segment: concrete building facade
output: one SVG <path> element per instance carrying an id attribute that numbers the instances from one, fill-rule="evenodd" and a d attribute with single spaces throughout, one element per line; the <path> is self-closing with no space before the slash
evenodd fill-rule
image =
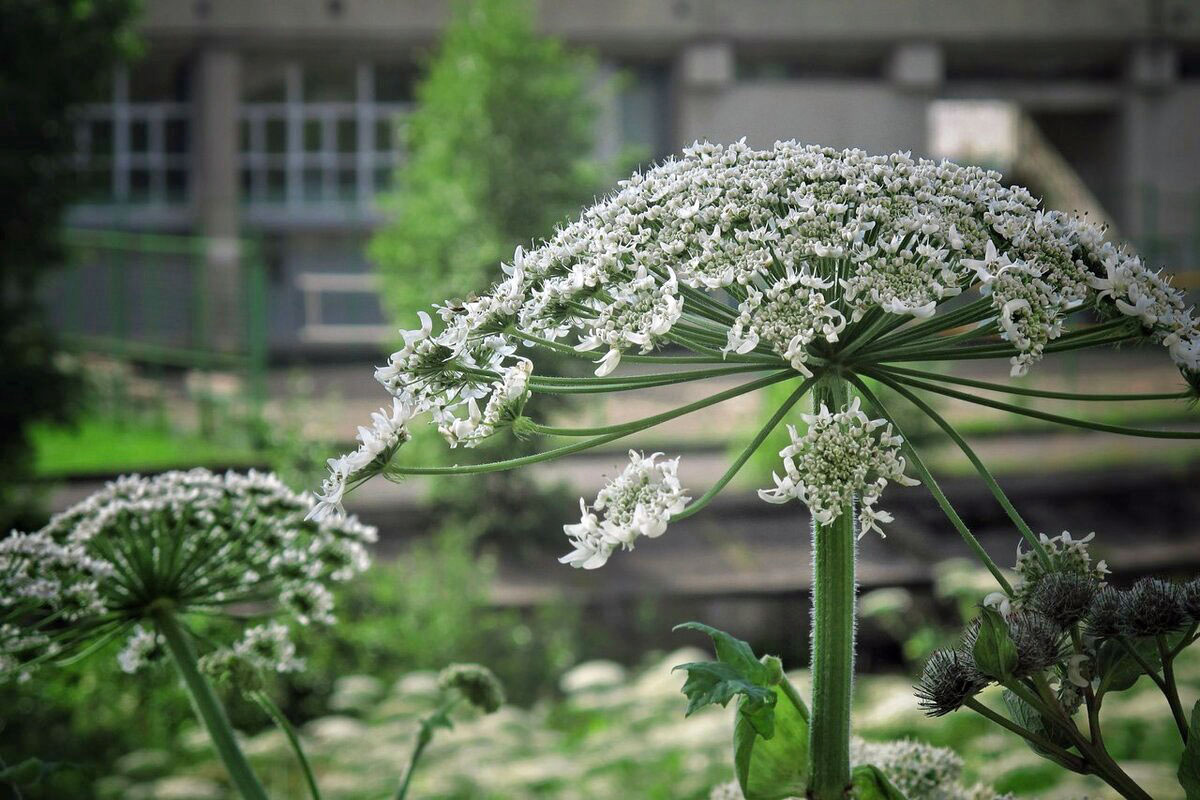
<path id="1" fill-rule="evenodd" d="M 538 6 L 539 29 L 594 52 L 607 72 L 625 74 L 622 91 L 610 100 L 597 134 L 601 151 L 633 144 L 658 159 L 699 138 L 768 146 L 778 138 L 932 155 L 937 104 L 1000 102 L 1015 108 L 1122 232 L 1172 269 L 1200 268 L 1200 3 L 1190 0 L 627 0 L 543 0 Z M 446 21 L 448 3 L 441 0 L 148 0 L 140 26 L 147 57 L 114 76 L 112 100 L 83 108 L 77 125 L 78 163 L 93 192 L 71 215 L 72 226 L 189 233 L 207 236 L 211 294 L 218 299 L 236 290 L 240 235 L 263 240 L 269 265 L 270 342 L 276 352 L 377 345 L 389 331 L 375 301 L 363 244 L 381 219 L 374 200 L 404 156 L 397 144 L 422 62 Z"/>

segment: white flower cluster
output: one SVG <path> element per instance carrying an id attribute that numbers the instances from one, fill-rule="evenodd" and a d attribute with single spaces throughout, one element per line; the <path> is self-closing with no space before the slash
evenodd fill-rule
<path id="1" fill-rule="evenodd" d="M 554 390 L 517 349 L 528 345 L 568 352 L 596 352 L 599 377 L 616 370 L 625 352 L 648 353 L 664 345 L 680 344 L 702 355 L 790 368 L 806 376 L 845 346 L 868 360 L 887 357 L 887 343 L 862 339 L 892 335 L 898 323 L 934 317 L 943 303 L 970 292 L 980 295 L 982 311 L 966 323 L 997 331 L 1012 346 L 1011 373 L 1022 376 L 1065 331 L 1069 315 L 1089 309 L 1104 319 L 1134 319 L 1129 332 L 1161 343 L 1194 386 L 1200 386 L 1200 327 L 1180 293 L 1136 256 L 1104 240 L 1103 229 L 1070 215 L 1042 209 L 1029 191 L 1004 185 L 998 172 L 910 158 L 907 152 L 883 156 L 783 142 L 761 151 L 740 142 L 727 146 L 697 143 L 681 155 L 620 183 L 615 191 L 531 250 L 517 249 L 503 279 L 483 294 L 438 306 L 435 319 L 422 311 L 420 328 L 403 333 L 404 344 L 375 375 L 405 411 L 383 442 L 332 462 L 316 514 L 339 512 L 346 488 L 382 470 L 413 415 L 428 412 L 451 446 L 470 446 L 519 420 L 531 391 Z M 873 510 L 874 488 L 864 490 L 863 528 L 877 529 L 887 515 Z M 779 501 L 799 489 L 799 479 L 790 476 L 765 497 Z M 588 548 L 574 562 L 603 561 L 602 548 Z"/>
<path id="2" fill-rule="evenodd" d="M 774 474 L 775 488 L 759 490 L 759 497 L 770 503 L 783 503 L 796 497 L 807 505 L 817 523 L 828 524 L 838 517 L 846 506 L 858 498 L 860 537 L 871 529 L 883 534 L 880 524 L 893 521 L 891 514 L 875 507 L 889 480 L 908 487 L 920 483 L 904 475 L 905 459 L 898 454 L 904 439 L 893 433 L 890 424 L 881 419 L 871 420 L 860 409 L 860 400 L 856 396 L 845 409 L 833 413 L 823 404 L 818 413 L 801 415 L 808 428 L 802 437 L 793 426 L 788 426 L 792 443 L 780 452 L 784 460 L 785 476 Z"/>
<path id="3" fill-rule="evenodd" d="M 839 311 L 827 302 L 823 292 L 833 287 L 834 283 L 807 273 L 798 273 L 789 266 L 784 276 L 772 283 L 764 292 L 750 286 L 746 298 L 739 307 L 739 314 L 730 327 L 725 352 L 749 353 L 759 345 L 760 340 L 766 342 L 796 370 L 807 377 L 813 375 L 805 364 L 808 354 L 807 346 L 818 336 L 830 343 L 838 341 L 838 334 L 845 328 L 846 320 Z"/>
<path id="4" fill-rule="evenodd" d="M 599 492 L 590 512 L 584 500 L 580 500 L 582 517 L 580 523 L 563 526 L 574 550 L 561 558 L 559 562 L 586 569 L 594 569 L 602 566 L 616 548 L 632 549 L 634 541 L 640 536 L 655 538 L 664 533 L 671 516 L 683 510 L 689 500 L 677 477 L 678 459 L 660 460 L 662 453 L 656 453 L 646 456 L 630 450 L 630 463 L 620 475 Z"/>
<path id="5" fill-rule="evenodd" d="M 361 480 L 374 474 L 369 468 L 385 465 L 397 448 L 412 438 L 407 426 L 413 415 L 413 409 L 408 402 L 397 397 L 393 399 L 391 412 L 384 408 L 372 413 L 372 427 L 359 426 L 357 439 L 360 444 L 355 451 L 327 461 L 330 473 L 323 483 L 321 492 L 316 494 L 318 502 L 309 510 L 307 519 L 320 521 L 330 516 L 343 516 L 345 512 L 342 503 L 347 488 L 356 480 Z"/>
<path id="6" fill-rule="evenodd" d="M 126 630 L 132 631 L 118 658 L 123 669 L 134 672 L 162 647 L 151 623 L 155 609 L 165 603 L 181 615 L 197 609 L 210 613 L 232 606 L 281 607 L 302 623 L 331 620 L 331 584 L 348 580 L 369 566 L 366 546 L 375 540 L 376 531 L 352 518 L 307 520 L 311 502 L 268 473 L 218 474 L 199 469 L 153 477 L 123 476 L 30 534 L 15 533 L 0 541 L 0 676 L 20 673 L 32 661 L 86 645 L 88 639 Z M 51 618 L 58 624 L 47 629 L 43 623 Z"/>
<path id="7" fill-rule="evenodd" d="M 1062 331 L 1066 315 L 1090 301 L 1115 314 L 1136 317 L 1184 369 L 1200 369 L 1200 331 L 1178 292 L 1134 256 L 1103 240 L 1100 228 L 1063 213 L 1042 211 L 1027 190 L 1004 186 L 998 173 L 950 164 L 781 142 L 762 152 L 744 145 L 697 144 L 644 174 L 636 174 L 532 252 L 517 251 L 505 279 L 486 294 L 439 308 L 443 329 L 435 334 L 428 314 L 376 376 L 392 393 L 411 402 L 415 410 L 440 409 L 439 426 L 469 410 L 466 405 L 496 391 L 495 382 L 524 333 L 585 350 L 605 348 L 599 374 L 608 374 L 629 347 L 645 352 L 668 340 L 694 302 L 739 301 L 726 349 L 747 352 L 763 341 L 794 365 L 803 365 L 808 343 L 834 341 L 844 326 L 873 311 L 928 318 L 942 302 L 974 287 L 992 296 L 997 319 L 1017 350 L 1013 372 L 1022 373 Z M 787 308 L 791 299 L 806 304 L 805 311 Z"/>
<path id="8" fill-rule="evenodd" d="M 1038 539 L 1049 559 L 1052 571 L 1074 573 L 1093 579 L 1098 585 L 1102 585 L 1111 573 L 1105 560 L 1101 559 L 1093 563 L 1089 546 L 1096 536 L 1094 531 L 1079 539 L 1074 539 L 1069 531 L 1064 531 L 1052 538 L 1041 532 Z M 1035 587 L 1047 571 L 1037 554 L 1031 550 L 1025 551 L 1019 543 L 1015 568 L 1019 578 L 1018 597 L 1023 599 L 1027 590 Z"/>

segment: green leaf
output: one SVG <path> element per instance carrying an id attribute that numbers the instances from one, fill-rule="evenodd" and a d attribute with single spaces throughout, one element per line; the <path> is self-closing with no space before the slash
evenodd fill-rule
<path id="1" fill-rule="evenodd" d="M 694 630 L 706 633 L 713 641 L 718 661 L 688 663 L 673 668 L 685 670 L 689 673 L 682 690 L 689 700 L 686 714 L 690 715 L 700 708 L 712 704 L 726 705 L 736 694 L 744 697 L 738 709 L 761 737 L 770 738 L 774 731 L 774 711 L 776 695 L 772 688 L 782 677 L 782 671 L 777 658 L 767 657 L 760 661 L 747 643 L 719 630 L 697 622 L 690 622 L 676 626 L 673 630 Z"/>
<path id="2" fill-rule="evenodd" d="M 1073 742 L 1069 735 L 1058 726 L 1047 721 L 1040 712 L 1012 691 L 1005 689 L 1002 696 L 1011 718 L 1017 724 L 1032 733 L 1038 734 L 1065 749 L 1072 747 Z M 1033 751 L 1044 757 L 1057 760 L 1054 754 L 1036 744 L 1027 742 Z"/>
<path id="3" fill-rule="evenodd" d="M 771 670 L 756 657 L 747 642 L 738 639 L 723 631 L 698 622 L 687 622 L 674 627 L 672 631 L 693 630 L 707 634 L 713 641 L 716 653 L 717 660 L 736 668 L 749 680 L 759 685 L 772 685 L 778 680 L 772 680 L 773 676 Z"/>
<path id="4" fill-rule="evenodd" d="M 981 609 L 979 633 L 973 648 L 973 654 L 977 667 L 987 676 L 1002 682 L 1010 679 L 1018 661 L 1017 650 L 1003 618 L 995 609 L 986 606 Z"/>
<path id="5" fill-rule="evenodd" d="M 853 769 L 851 775 L 851 797 L 855 800 L 908 800 L 905 796 L 895 787 L 879 768 L 869 765 L 860 765 Z"/>
<path id="6" fill-rule="evenodd" d="M 1185 792 L 1186 800 L 1200 800 L 1200 702 L 1196 702 L 1192 710 L 1188 741 L 1177 773 L 1178 779 Z"/>
<path id="7" fill-rule="evenodd" d="M 734 730 L 735 773 L 746 800 L 779 800 L 783 798 L 804 796 L 807 787 L 809 759 L 809 724 L 807 708 L 797 708 L 788 697 L 782 686 L 775 686 L 774 690 L 776 698 L 774 705 L 774 735 L 766 738 L 760 735 L 758 727 L 747 712 L 748 698 L 744 697 L 740 703 Z"/>
<path id="8" fill-rule="evenodd" d="M 743 672 L 732 665 L 718 662 L 694 662 L 676 666 L 675 670 L 686 670 L 688 674 L 682 690 L 689 700 L 685 715 L 689 716 L 699 709 L 712 704 L 726 705 L 736 695 L 743 695 L 739 716 L 745 716 L 760 735 L 769 738 L 774 734 L 774 708 L 776 696 L 772 688 L 762 686 L 746 678 Z"/>
<path id="9" fill-rule="evenodd" d="M 1103 643 L 1097 652 L 1097 669 L 1101 679 L 1096 694 L 1101 695 L 1111 691 L 1123 691 L 1131 688 L 1145 671 L 1135 658 L 1118 641 L 1109 639 Z M 1161 660 L 1155 640 L 1131 641 L 1132 646 L 1143 659 L 1153 667 L 1157 668 Z"/>

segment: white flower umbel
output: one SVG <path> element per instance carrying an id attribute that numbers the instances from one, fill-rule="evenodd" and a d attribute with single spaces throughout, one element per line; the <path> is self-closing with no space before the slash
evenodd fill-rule
<path id="1" fill-rule="evenodd" d="M 920 483 L 904 475 L 905 459 L 898 453 L 903 442 L 884 419 L 871 420 L 859 408 L 859 398 L 855 397 L 846 408 L 834 413 L 822 404 L 818 413 L 801 415 L 808 427 L 801 437 L 793 426 L 789 426 L 792 443 L 780 452 L 784 460 L 785 476 L 774 475 L 775 488 L 759 490 L 759 496 L 769 503 L 783 503 L 795 498 L 805 502 L 817 523 L 829 524 L 857 497 L 859 504 L 859 537 L 872 529 L 884 535 L 880 524 L 892 521 L 890 513 L 874 507 L 890 480 L 906 487 Z"/>
<path id="2" fill-rule="evenodd" d="M 530 394 L 528 383 L 534 365 L 527 359 L 519 359 L 511 366 L 502 368 L 501 377 L 493 382 L 485 407 L 481 412 L 477 401 L 473 398 L 467 402 L 467 417 L 457 417 L 450 408 L 443 407 L 434 410 L 434 418 L 437 422 L 439 431 L 452 448 L 461 444 L 468 448 L 474 447 L 502 427 L 510 425 L 519 417 Z"/>
<path id="3" fill-rule="evenodd" d="M 407 426 L 413 415 L 413 408 L 410 402 L 394 397 L 391 412 L 384 408 L 372 413 L 372 427 L 359 426 L 357 438 L 359 445 L 355 451 L 326 461 L 331 472 L 316 495 L 318 502 L 308 511 L 308 518 L 319 521 L 327 517 L 344 515 L 343 498 L 348 487 L 365 480 L 378 473 L 388 462 L 397 449 L 411 438 Z"/>
<path id="4" fill-rule="evenodd" d="M 219 475 L 200 469 L 187 472 L 170 472 L 153 478 L 123 477 L 58 516 L 33 534 L 14 534 L 0 542 L 0 676 L 20 674 L 46 658 L 70 656 L 107 637 L 127 637 L 118 659 L 122 668 L 133 673 L 161 650 L 164 614 L 178 620 L 197 612 L 226 619 L 212 640 L 243 629 L 247 608 L 262 614 L 287 615 L 300 624 L 333 619 L 330 586 L 361 573 L 370 564 L 366 546 L 375 540 L 375 530 L 350 517 L 305 518 L 313 503 L 303 495 L 291 491 L 273 475 L 258 473 Z M 277 641 L 286 627 L 272 620 L 269 636 Z"/>
<path id="5" fill-rule="evenodd" d="M 661 460 L 662 452 L 646 456 L 630 450 L 630 463 L 619 476 L 600 491 L 590 512 L 580 499 L 582 517 L 580 523 L 563 526 L 574 550 L 560 559 L 562 563 L 593 570 L 603 565 L 616 548 L 632 549 L 638 536 L 654 538 L 664 534 L 671 516 L 682 511 L 689 500 L 677 477 L 678 459 Z"/>
<path id="6" fill-rule="evenodd" d="M 725 351 L 743 354 L 752 352 L 762 340 L 802 375 L 812 376 L 806 365 L 809 344 L 818 337 L 829 343 L 837 342 L 839 333 L 845 328 L 846 321 L 842 314 L 826 301 L 825 293 L 835 284 L 808 273 L 798 273 L 789 267 L 784 275 L 763 292 L 753 288 L 748 290 L 747 297 L 739 306 L 739 313 L 729 329 Z"/>

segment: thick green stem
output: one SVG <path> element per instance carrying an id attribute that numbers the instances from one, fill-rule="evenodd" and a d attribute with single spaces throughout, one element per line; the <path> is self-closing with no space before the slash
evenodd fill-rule
<path id="1" fill-rule="evenodd" d="M 839 516 L 828 524 L 813 523 L 813 620 L 811 665 L 813 689 L 810 735 L 811 779 L 809 795 L 817 800 L 842 800 L 850 781 L 849 758 L 851 699 L 854 661 L 855 608 L 855 554 L 856 532 L 854 505 L 852 501 L 846 505 Z M 818 384 L 814 392 L 814 407 L 819 408 L 822 403 L 834 410 L 846 406 L 849 386 L 840 377 L 830 376 Z"/>
<path id="2" fill-rule="evenodd" d="M 238 745 L 234 733 L 223 708 L 208 682 L 198 670 L 195 652 L 188 633 L 171 610 L 161 610 L 155 617 L 156 624 L 165 641 L 191 699 L 194 709 L 207 730 L 219 757 L 228 771 L 231 780 L 241 796 L 246 800 L 267 800 L 267 795 Z"/>

